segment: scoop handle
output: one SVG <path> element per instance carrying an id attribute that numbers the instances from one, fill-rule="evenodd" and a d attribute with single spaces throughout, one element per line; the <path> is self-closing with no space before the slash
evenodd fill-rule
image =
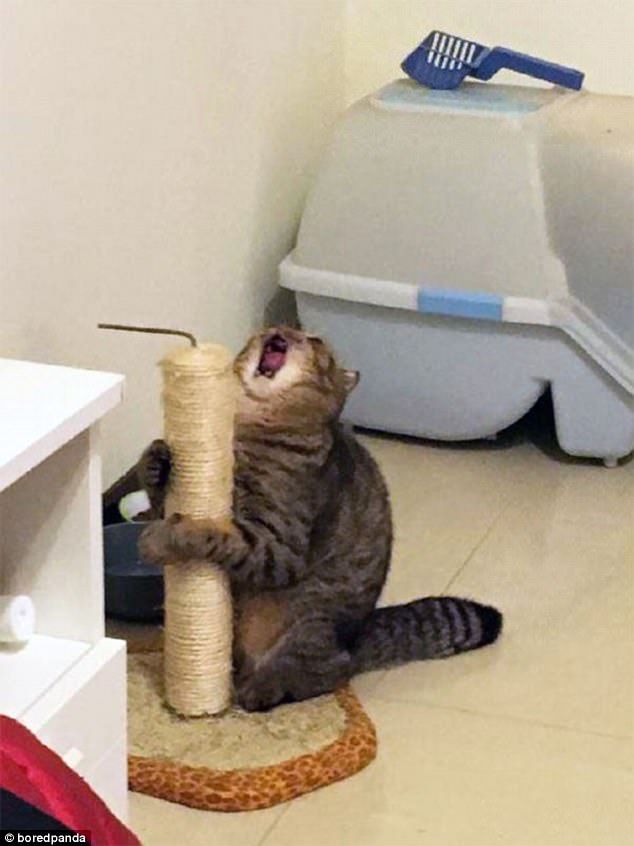
<path id="1" fill-rule="evenodd" d="M 478 68 L 471 72 L 472 76 L 482 80 L 488 80 L 500 69 L 508 69 L 553 83 L 560 86 L 575 90 L 579 90 L 583 85 L 584 73 L 578 70 L 543 60 L 502 47 L 495 47 L 484 57 Z"/>

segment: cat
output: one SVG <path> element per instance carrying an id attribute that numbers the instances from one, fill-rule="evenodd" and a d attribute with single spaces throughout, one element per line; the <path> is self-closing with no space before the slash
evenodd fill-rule
<path id="1" fill-rule="evenodd" d="M 161 565 L 189 559 L 207 559 L 224 568 L 229 575 L 235 610 L 234 685 L 237 702 L 247 711 L 266 710 L 282 702 L 300 700 L 333 691 L 356 674 L 419 659 L 441 658 L 494 643 L 502 629 L 502 615 L 494 608 L 465 599 L 442 596 L 425 598 L 392 607 L 376 608 L 389 569 L 392 545 L 392 520 L 387 486 L 374 459 L 339 420 L 347 397 L 357 384 L 358 373 L 340 368 L 327 344 L 317 337 L 284 327 L 261 332 L 251 339 L 235 359 L 235 372 L 241 386 L 234 441 L 235 462 L 233 526 L 218 526 L 176 515 L 149 523 L 139 540 L 142 558 Z M 170 450 L 160 439 L 149 446 L 139 461 L 139 477 L 156 512 L 161 513 L 169 481 Z"/>

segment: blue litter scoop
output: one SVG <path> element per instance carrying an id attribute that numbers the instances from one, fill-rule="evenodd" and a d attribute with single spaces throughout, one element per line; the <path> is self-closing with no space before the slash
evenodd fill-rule
<path id="1" fill-rule="evenodd" d="M 500 69 L 508 69 L 550 82 L 556 85 L 576 90 L 581 88 L 585 76 L 581 71 L 536 58 L 502 47 L 489 48 L 477 43 L 439 31 L 432 31 L 416 49 L 406 57 L 401 66 L 404 72 L 417 82 L 434 89 L 456 89 L 467 75 L 480 80 L 488 80 Z"/>

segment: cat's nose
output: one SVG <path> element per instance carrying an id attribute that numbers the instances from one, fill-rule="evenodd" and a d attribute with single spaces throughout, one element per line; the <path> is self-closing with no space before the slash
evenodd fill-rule
<path id="1" fill-rule="evenodd" d="M 267 332 L 263 333 L 266 340 L 270 340 L 274 338 L 280 338 L 288 344 L 299 344 L 303 342 L 307 339 L 306 333 L 288 326 L 277 326 L 269 329 Z"/>

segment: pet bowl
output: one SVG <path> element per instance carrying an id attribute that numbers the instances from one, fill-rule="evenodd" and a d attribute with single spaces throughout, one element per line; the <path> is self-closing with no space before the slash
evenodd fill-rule
<path id="1" fill-rule="evenodd" d="M 161 621 L 163 615 L 164 590 L 162 570 L 155 566 L 144 563 L 138 554 L 138 539 L 146 523 L 119 523 L 105 526 L 103 531 L 105 568 L 105 598 L 106 612 L 109 616 L 130 621 L 147 622 Z"/>

